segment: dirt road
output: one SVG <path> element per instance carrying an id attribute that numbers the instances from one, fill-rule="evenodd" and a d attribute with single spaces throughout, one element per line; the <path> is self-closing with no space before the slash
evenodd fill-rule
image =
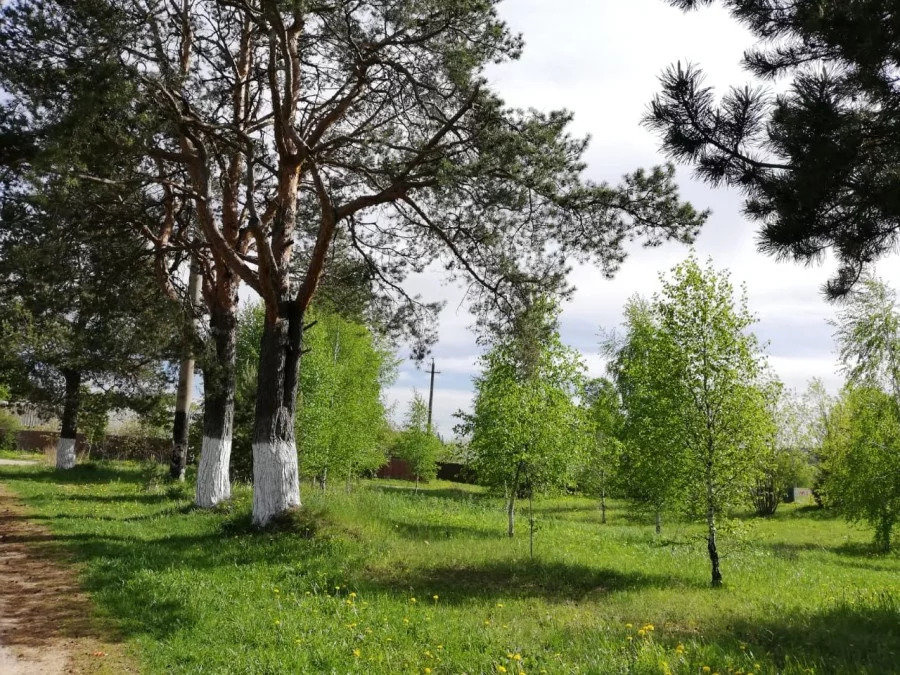
<path id="1" fill-rule="evenodd" d="M 0 483 L 0 672 L 4 675 L 55 675 L 65 673 L 135 672 L 121 656 L 123 652 L 120 646 L 109 643 L 98 629 L 89 600 L 79 589 L 74 571 L 51 556 L 39 546 L 52 537 L 45 528 L 24 518 L 21 506 Z M 17 460 L 0 460 L 0 464 L 8 465 Z"/>

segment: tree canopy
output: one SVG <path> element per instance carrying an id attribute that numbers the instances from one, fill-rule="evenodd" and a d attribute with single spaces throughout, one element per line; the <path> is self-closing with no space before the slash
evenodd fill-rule
<path id="1" fill-rule="evenodd" d="M 789 83 L 777 93 L 763 85 L 734 86 L 720 98 L 705 84 L 702 69 L 692 64 L 672 66 L 661 78 L 662 90 L 653 101 L 645 123 L 660 133 L 664 150 L 676 159 L 694 165 L 697 175 L 713 184 L 734 186 L 745 194 L 745 212 L 761 223 L 759 249 L 779 257 L 807 262 L 819 259 L 828 248 L 835 253 L 840 267 L 825 289 L 832 298 L 847 293 L 869 264 L 896 248 L 900 223 L 900 181 L 895 170 L 900 158 L 900 88 L 898 82 L 900 29 L 893 0 L 722 0 L 721 4 L 758 39 L 758 45 L 744 54 L 743 65 L 749 73 L 766 81 L 785 80 Z M 714 4 L 716 0 L 669 0 L 670 4 L 685 9 Z"/>

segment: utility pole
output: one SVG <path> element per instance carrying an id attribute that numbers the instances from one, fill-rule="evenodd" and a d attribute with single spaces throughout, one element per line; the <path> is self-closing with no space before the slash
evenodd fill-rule
<path id="1" fill-rule="evenodd" d="M 433 357 L 432 360 L 430 375 L 430 389 L 428 405 L 428 421 L 427 428 L 429 435 L 432 430 L 432 418 L 433 404 L 434 388 L 435 374 L 441 374 L 440 371 L 435 371 L 435 362 Z"/>

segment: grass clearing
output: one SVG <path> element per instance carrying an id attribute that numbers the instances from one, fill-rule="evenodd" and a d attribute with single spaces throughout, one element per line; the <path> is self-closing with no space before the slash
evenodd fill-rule
<path id="1" fill-rule="evenodd" d="M 572 496 L 537 501 L 535 559 L 528 559 L 527 511 L 520 511 L 517 537 L 506 538 L 503 503 L 472 487 L 435 481 L 415 493 L 407 482 L 365 482 L 350 494 L 304 489 L 305 512 L 278 532 L 258 533 L 250 528 L 250 491 L 238 486 L 232 504 L 207 514 L 191 507 L 191 487 L 166 484 L 161 468 L 122 463 L 96 463 L 60 473 L 46 467 L 0 467 L 0 481 L 22 498 L 32 518 L 50 528 L 56 538 L 35 545 L 63 547 L 80 562 L 83 583 L 103 615 L 112 618 L 140 654 L 148 672 L 359 673 L 705 673 L 813 673 L 896 672 L 900 663 L 900 555 L 872 555 L 869 533 L 813 508 L 782 507 L 773 519 L 737 518 L 722 539 L 724 589 L 710 589 L 701 528 L 681 523 L 666 524 L 658 541 L 651 526 L 614 502 L 603 526 L 595 502 Z"/>

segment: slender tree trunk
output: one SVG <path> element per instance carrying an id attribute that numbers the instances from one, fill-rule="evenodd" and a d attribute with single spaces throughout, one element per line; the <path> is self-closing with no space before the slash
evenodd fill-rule
<path id="1" fill-rule="evenodd" d="M 875 544 L 877 550 L 881 552 L 889 552 L 891 547 L 891 539 L 893 522 L 888 515 L 883 516 L 876 529 Z"/>
<path id="2" fill-rule="evenodd" d="M 717 533 L 715 521 L 715 509 L 713 497 L 713 491 L 711 471 L 711 465 L 708 464 L 707 469 L 706 485 L 707 493 L 707 514 L 708 536 L 708 550 L 711 566 L 711 583 L 714 588 L 722 585 L 722 577 L 719 565 L 719 557 L 717 549 Z"/>
<path id="3" fill-rule="evenodd" d="M 519 480 L 523 464 L 520 460 L 517 467 L 513 483 L 510 491 L 508 505 L 508 537 L 514 537 L 515 515 L 515 505 L 519 484 Z"/>
<path id="4" fill-rule="evenodd" d="M 657 536 L 661 535 L 661 528 L 662 524 L 661 517 L 661 512 L 659 508 L 657 508 L 655 514 L 655 533 Z"/>
<path id="5" fill-rule="evenodd" d="M 320 487 L 322 492 L 325 493 L 327 489 L 327 479 L 328 469 L 329 468 L 325 467 L 319 477 Z"/>
<path id="6" fill-rule="evenodd" d="M 195 503 L 202 508 L 210 508 L 231 497 L 229 470 L 231 450 L 234 407 L 236 342 L 237 334 L 237 318 L 234 308 L 212 307 L 210 319 L 211 337 L 213 350 L 207 348 L 204 360 L 204 433 L 198 470 Z"/>
<path id="7" fill-rule="evenodd" d="M 600 497 L 601 517 L 601 524 L 606 524 L 607 522 L 606 492 L 605 487 L 605 480 L 601 476 L 601 493 Z"/>
<path id="8" fill-rule="evenodd" d="M 76 463 L 76 453 L 77 421 L 80 405 L 81 372 L 66 370 L 62 372 L 65 379 L 65 396 L 60 435 L 57 445 L 56 469 L 72 469 Z"/>
<path id="9" fill-rule="evenodd" d="M 420 475 L 416 474 L 415 487 L 415 491 L 416 495 L 418 493 L 419 485 L 419 476 Z"/>
<path id="10" fill-rule="evenodd" d="M 529 485 L 529 536 L 530 556 L 533 560 L 534 554 L 534 523 L 533 500 L 533 489 L 531 485 Z"/>
<path id="11" fill-rule="evenodd" d="M 194 345 L 196 333 L 195 319 L 191 318 L 190 329 L 186 330 L 183 339 L 184 354 L 179 367 L 179 376 L 176 397 L 176 406 L 173 427 L 173 444 L 170 474 L 173 480 L 184 481 L 187 460 L 191 402 L 192 396 L 195 365 L 194 354 Z M 195 265 L 191 265 L 188 287 L 188 295 L 185 308 L 192 318 L 200 301 L 201 276 Z"/>
<path id="12" fill-rule="evenodd" d="M 299 369 L 302 349 L 303 313 L 295 303 L 283 302 L 274 321 L 267 316 L 261 344 L 255 420 L 253 435 L 253 524 L 264 527 L 272 518 L 301 505 L 299 486 L 298 460 L 294 434 L 294 425 Z"/>

